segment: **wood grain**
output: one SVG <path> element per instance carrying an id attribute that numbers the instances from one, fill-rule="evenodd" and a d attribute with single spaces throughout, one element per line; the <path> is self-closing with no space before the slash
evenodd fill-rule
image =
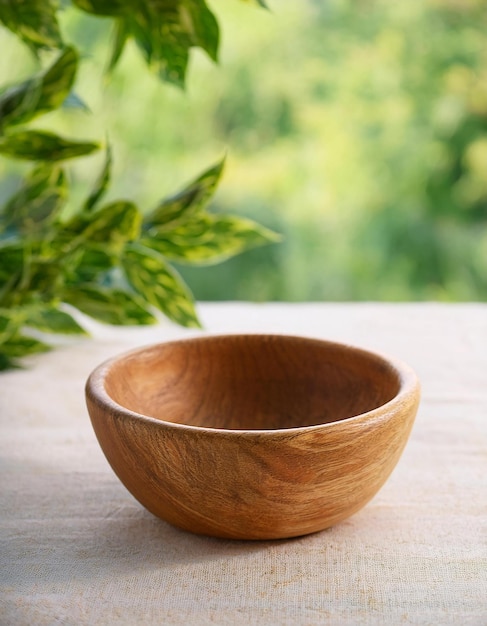
<path id="1" fill-rule="evenodd" d="M 301 337 L 253 335 L 233 335 L 192 339 L 149 347 L 114 359 L 94 370 L 86 385 L 87 404 L 96 435 L 111 466 L 127 488 L 147 509 L 176 526 L 198 533 L 238 539 L 264 539 L 289 537 L 314 532 L 335 524 L 363 507 L 383 484 L 396 464 L 409 436 L 419 401 L 419 383 L 413 371 L 402 363 L 352 347 Z"/>

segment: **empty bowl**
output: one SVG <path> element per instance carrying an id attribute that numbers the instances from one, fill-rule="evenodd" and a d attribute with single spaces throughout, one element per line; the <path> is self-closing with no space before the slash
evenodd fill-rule
<path id="1" fill-rule="evenodd" d="M 397 463 L 411 430 L 419 402 L 419 382 L 410 367 L 396 360 L 350 346 L 310 338 L 275 335 L 230 335 L 201 337 L 149 346 L 114 358 L 95 369 L 86 385 L 87 405 L 97 438 L 112 468 L 125 486 L 149 511 L 176 526 L 200 534 L 239 539 L 274 539 L 308 534 L 336 524 L 361 509 L 380 489 Z"/>

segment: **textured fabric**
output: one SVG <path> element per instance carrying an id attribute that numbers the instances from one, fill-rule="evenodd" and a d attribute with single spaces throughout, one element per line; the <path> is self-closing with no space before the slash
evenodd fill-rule
<path id="1" fill-rule="evenodd" d="M 89 372 L 102 360 L 134 346 L 195 334 L 167 324 L 150 329 L 112 329 L 93 324 L 95 339 L 62 342 L 56 351 L 31 359 L 29 369 L 0 375 L 0 625 L 50 625 L 243 624 L 361 626 L 382 625 L 485 626 L 487 622 L 487 305 L 282 304 L 253 305 L 232 303 L 200 306 L 207 332 L 270 332 L 298 334 L 349 342 L 400 357 L 414 367 L 422 380 L 423 396 L 415 427 L 399 465 L 377 496 L 359 514 L 326 531 L 290 541 L 234 542 L 195 536 L 171 527 L 144 510 L 121 485 L 106 462 L 93 433 L 84 402 L 84 383 Z"/>

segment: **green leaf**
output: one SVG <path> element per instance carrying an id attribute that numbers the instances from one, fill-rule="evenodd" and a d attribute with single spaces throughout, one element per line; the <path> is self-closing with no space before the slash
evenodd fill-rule
<path id="1" fill-rule="evenodd" d="M 29 254 L 27 246 L 17 240 L 13 241 L 0 246 L 0 303 L 3 303 L 12 296 L 23 274 L 26 262 L 28 263 L 28 258 Z"/>
<path id="2" fill-rule="evenodd" d="M 21 311 L 15 310 L 9 310 L 3 309 L 0 313 L 0 371 L 18 367 L 17 358 L 49 350 L 49 346 L 42 342 L 27 336 L 21 334 L 20 329 L 24 318 Z"/>
<path id="3" fill-rule="evenodd" d="M 103 244 L 106 251 L 120 251 L 122 246 L 127 242 L 136 239 L 139 235 L 142 218 L 139 210 L 133 203 L 126 201 L 116 201 L 105 206 L 96 211 L 87 211 L 75 216 L 67 223 L 59 234 L 56 242 L 68 247 L 73 250 L 82 245 Z"/>
<path id="4" fill-rule="evenodd" d="M 16 361 L 12 359 L 6 354 L 2 350 L 2 345 L 0 342 L 0 372 L 20 368 Z"/>
<path id="5" fill-rule="evenodd" d="M 116 1 L 100 0 L 74 0 L 75 5 L 89 13 L 117 18 L 116 35 L 109 68 L 113 69 L 119 59 L 126 41 L 130 37 L 134 38 L 149 65 L 165 80 L 180 86 L 184 85 L 189 56 L 190 47 L 199 47 L 206 51 L 213 60 L 217 59 L 219 40 L 219 30 L 217 21 L 204 0 L 161 0 L 153 2 L 145 2 L 141 0 Z"/>
<path id="6" fill-rule="evenodd" d="M 79 58 L 78 52 L 72 47 L 67 47 L 62 52 L 58 58 L 53 64 L 41 77 L 42 86 L 38 105 L 36 113 L 40 113 L 58 108 L 65 100 L 70 93 L 76 76 L 78 66 Z"/>
<path id="7" fill-rule="evenodd" d="M 73 335 L 87 335 L 86 330 L 81 327 L 71 315 L 49 304 L 44 308 L 33 309 L 27 316 L 25 324 L 42 331 Z"/>
<path id="8" fill-rule="evenodd" d="M 74 271 L 71 271 L 67 279 L 70 284 L 93 282 L 100 282 L 102 275 L 108 276 L 111 270 L 116 267 L 119 262 L 118 254 L 109 251 L 104 244 L 87 244 L 82 247 Z"/>
<path id="9" fill-rule="evenodd" d="M 9 360 L 34 354 L 46 352 L 52 349 L 47 344 L 31 337 L 16 333 L 9 338 L 6 342 L 0 344 L 0 353 Z M 0 359 L 1 362 L 5 359 Z"/>
<path id="10" fill-rule="evenodd" d="M 62 300 L 90 316 L 105 323 L 116 325 L 142 325 L 153 324 L 156 320 L 152 314 L 146 310 L 138 296 L 123 290 L 106 288 L 96 284 L 83 284 L 65 288 L 62 294 Z"/>
<path id="11" fill-rule="evenodd" d="M 18 239 L 12 239 L 1 243 L 0 246 L 0 282 L 3 280 L 8 279 L 22 261 L 25 249 L 24 243 Z"/>
<path id="12" fill-rule="evenodd" d="M 45 299 L 51 299 L 56 297 L 57 293 L 63 282 L 63 276 L 64 266 L 63 259 L 59 258 L 53 258 L 27 257 L 24 260 L 24 264 L 22 268 L 22 275 L 16 287 L 16 292 L 12 296 L 17 296 L 17 300 L 24 302 L 33 298 L 36 299 L 40 296 Z"/>
<path id="13" fill-rule="evenodd" d="M 87 212 L 91 211 L 95 207 L 106 191 L 109 185 L 112 160 L 112 156 L 110 146 L 107 146 L 106 153 L 105 163 L 98 179 L 91 193 L 84 204 L 83 210 Z"/>
<path id="14" fill-rule="evenodd" d="M 62 169 L 56 165 L 43 164 L 32 170 L 25 180 L 20 190 L 9 199 L 3 210 L 2 220 L 7 227 L 13 228 L 25 233 L 31 233 L 54 221 L 66 200 L 68 192 L 66 178 Z"/>
<path id="15" fill-rule="evenodd" d="M 10 134 L 0 138 L 0 152 L 8 156 L 21 159 L 47 161 L 55 161 L 73 158 L 90 154 L 99 149 L 99 145 L 91 142 L 79 142 L 67 140 L 52 133 L 43 131 L 27 130 Z"/>
<path id="16" fill-rule="evenodd" d="M 204 209 L 213 195 L 220 179 L 225 161 L 224 159 L 204 172 L 184 189 L 175 195 L 164 200 L 151 212 L 144 219 L 143 230 L 146 232 L 155 227 L 159 229 L 163 226 L 172 226 L 176 223 L 186 221 Z"/>
<path id="17" fill-rule="evenodd" d="M 214 15 L 202 0 L 189 0 L 181 2 L 180 11 L 181 21 L 187 29 L 192 41 L 192 46 L 198 46 L 205 50 L 211 59 L 216 62 L 218 59 L 219 35 L 219 29 L 217 21 Z"/>
<path id="18" fill-rule="evenodd" d="M 15 33 L 36 52 L 43 48 L 55 48 L 63 45 L 56 16 L 56 3 L 49 0 L 0 0 L 0 20 L 8 28 Z"/>
<path id="19" fill-rule="evenodd" d="M 222 216 L 205 214 L 170 231 L 163 231 L 141 239 L 141 244 L 157 251 L 169 259 L 188 264 L 204 264 L 216 263 L 249 249 L 279 241 L 281 236 L 249 219 L 230 216 Z"/>
<path id="20" fill-rule="evenodd" d="M 27 80 L 4 89 L 0 95 L 0 127 L 27 122 L 37 116 L 60 107 L 69 95 L 76 75 L 78 63 L 78 53 L 71 47 L 67 47 L 48 69 Z"/>
<path id="21" fill-rule="evenodd" d="M 125 18 L 125 28 L 135 40 L 138 47 L 141 51 L 149 67 L 157 73 L 161 79 L 180 87 L 184 86 L 189 58 L 189 50 L 191 46 L 191 40 L 181 27 L 179 9 L 174 1 L 163 9 L 163 14 L 158 11 L 154 14 L 149 10 L 136 13 L 130 17 Z"/>
<path id="22" fill-rule="evenodd" d="M 115 67 L 120 59 L 127 41 L 130 35 L 128 31 L 124 20 L 117 19 L 115 22 L 112 49 L 107 69 L 110 73 Z"/>
<path id="23" fill-rule="evenodd" d="M 17 312 L 10 310 L 6 309 L 2 309 L 0 312 L 0 345 L 8 341 L 10 337 L 16 333 L 22 322 L 22 318 Z"/>
<path id="24" fill-rule="evenodd" d="M 38 77 L 34 77 L 23 83 L 2 89 L 0 96 L 0 130 L 3 132 L 6 126 L 27 121 L 33 116 L 39 101 L 41 89 L 41 83 Z"/>
<path id="25" fill-rule="evenodd" d="M 170 0 L 163 3 L 145 4 L 141 10 L 130 17 L 128 29 L 133 35 L 149 66 L 153 68 L 163 80 L 170 82 L 180 87 L 184 86 L 189 56 L 190 47 L 198 46 L 205 50 L 212 59 L 216 60 L 219 42 L 219 29 L 215 18 L 203 0 Z"/>
<path id="26" fill-rule="evenodd" d="M 165 262 L 163 257 L 155 252 L 136 244 L 126 246 L 122 260 L 125 273 L 130 284 L 148 303 L 156 307 L 172 320 L 186 327 L 200 327 L 195 308 L 192 294 L 177 273 Z"/>

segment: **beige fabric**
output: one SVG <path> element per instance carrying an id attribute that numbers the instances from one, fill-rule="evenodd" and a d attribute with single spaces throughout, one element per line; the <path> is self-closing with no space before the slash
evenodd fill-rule
<path id="1" fill-rule="evenodd" d="M 293 333 L 345 341 L 392 354 L 412 364 L 423 381 L 423 399 L 412 437 L 398 466 L 384 488 L 366 508 L 340 525 L 312 536 L 287 541 L 265 542 L 233 542 L 189 535 L 151 516 L 130 496 L 109 468 L 94 437 L 84 404 L 83 387 L 88 373 L 103 359 L 134 346 L 193 334 L 170 325 L 147 329 L 106 329 L 94 324 L 96 339 L 63 343 L 55 352 L 32 359 L 32 369 L 0 375 L 0 625 L 64 625 L 233 624 L 365 626 L 380 625 L 487 625 L 487 305 L 271 304 L 209 304 L 199 307 L 208 332 L 236 331 Z"/>

